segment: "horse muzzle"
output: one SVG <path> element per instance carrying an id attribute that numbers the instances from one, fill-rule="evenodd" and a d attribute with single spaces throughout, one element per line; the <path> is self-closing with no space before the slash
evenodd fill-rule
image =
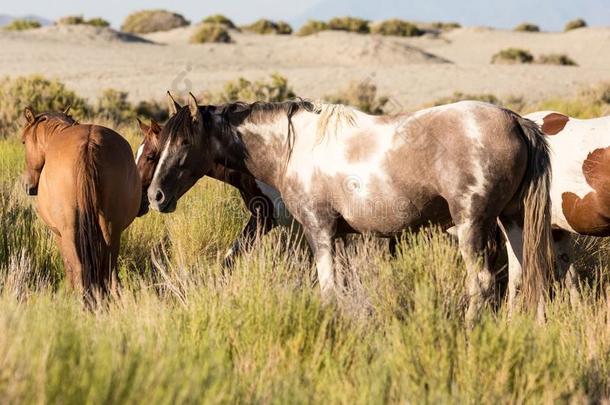
<path id="1" fill-rule="evenodd" d="M 38 187 L 37 185 L 33 186 L 28 184 L 25 185 L 26 193 L 30 196 L 37 196 L 38 192 Z"/>

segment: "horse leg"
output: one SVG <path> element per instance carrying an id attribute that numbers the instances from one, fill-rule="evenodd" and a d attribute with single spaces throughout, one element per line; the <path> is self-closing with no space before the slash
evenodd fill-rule
<path id="1" fill-rule="evenodd" d="M 304 226 L 304 232 L 312 251 L 316 262 L 317 274 L 323 300 L 327 302 L 333 299 L 336 292 L 333 262 L 334 243 L 333 238 L 334 234 L 330 225 L 329 227 L 312 229 Z"/>
<path id="2" fill-rule="evenodd" d="M 495 250 L 492 245 L 495 243 L 495 238 L 490 237 L 496 228 L 495 218 L 494 221 L 478 220 L 467 220 L 459 224 L 457 228 L 459 246 L 461 254 L 465 262 L 468 274 L 467 277 L 467 287 L 469 299 L 469 304 L 466 315 L 466 322 L 469 327 L 472 327 L 478 318 L 483 307 L 492 295 L 494 283 L 494 276 L 490 265 L 491 259 L 491 253 Z"/>
<path id="3" fill-rule="evenodd" d="M 500 221 L 501 225 L 500 228 L 505 238 L 508 260 L 509 283 L 508 288 L 508 306 L 509 318 L 513 314 L 516 307 L 516 299 L 521 288 L 522 284 L 522 280 L 523 240 L 523 227 L 515 222 L 508 219 L 502 218 Z"/>
<path id="4" fill-rule="evenodd" d="M 73 290 L 81 293 L 88 288 L 87 281 L 83 277 L 82 265 L 78 253 L 74 237 L 68 234 L 64 234 L 62 237 L 58 237 L 58 241 L 65 268 L 67 278 L 70 288 Z"/>
<path id="5" fill-rule="evenodd" d="M 110 246 L 109 257 L 109 270 L 110 274 L 109 287 L 110 293 L 113 295 L 118 295 L 120 285 L 120 281 L 118 275 L 118 257 L 120 249 L 120 235 L 112 238 Z"/>
<path id="6" fill-rule="evenodd" d="M 565 285 L 570 295 L 570 301 L 572 305 L 578 305 L 580 302 L 579 277 L 573 262 L 574 257 L 573 242 L 572 237 L 567 231 L 555 230 L 553 233 L 553 239 L 555 243 L 557 274 L 558 279 Z"/>
<path id="7" fill-rule="evenodd" d="M 272 218 L 268 217 L 259 218 L 258 216 L 252 215 L 251 216 L 247 223 L 238 237 L 233 243 L 225 255 L 223 263 L 224 267 L 229 269 L 233 267 L 235 260 L 241 253 L 249 251 L 257 237 L 265 235 L 274 228 L 274 224 Z"/>

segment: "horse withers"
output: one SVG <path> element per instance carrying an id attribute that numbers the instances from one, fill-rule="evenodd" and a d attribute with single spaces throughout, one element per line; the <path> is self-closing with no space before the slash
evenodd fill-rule
<path id="1" fill-rule="evenodd" d="M 414 229 L 431 224 L 439 224 L 444 227 L 456 226 L 460 250 L 468 270 L 468 292 L 470 300 L 467 319 L 474 320 L 484 302 L 491 296 L 493 281 L 490 265 L 498 217 L 507 233 L 517 235 L 515 250 L 523 265 L 523 296 L 530 307 L 539 307 L 553 259 L 549 201 L 550 165 L 547 145 L 543 135 L 535 124 L 506 109 L 480 102 L 464 102 L 428 109 L 412 114 L 376 117 L 339 105 L 318 105 L 305 101 L 227 105 L 220 109 L 200 108 L 191 94 L 188 107 L 179 110 L 164 127 L 162 152 L 148 194 L 151 207 L 162 212 L 174 211 L 178 200 L 199 178 L 208 173 L 216 162 L 224 162 L 229 168 L 248 174 L 279 190 L 289 210 L 301 225 L 314 254 L 323 297 L 331 297 L 336 288 L 333 266 L 333 238 L 344 233 L 364 233 L 392 237 L 407 229 Z M 514 307 L 516 292 L 522 287 L 515 282 L 511 285 L 510 306 Z"/>
<path id="2" fill-rule="evenodd" d="M 37 195 L 37 209 L 40 216 L 53 232 L 62 255 L 69 285 L 87 298 L 106 295 L 117 283 L 116 265 L 119 252 L 121 234 L 133 221 L 140 207 L 141 193 L 141 184 L 130 146 L 125 139 L 111 129 L 95 125 L 80 125 L 65 112 L 51 112 L 36 114 L 29 106 L 24 112 L 27 122 L 22 135 L 22 140 L 25 147 L 26 172 L 25 177 L 26 188 L 29 195 Z"/>

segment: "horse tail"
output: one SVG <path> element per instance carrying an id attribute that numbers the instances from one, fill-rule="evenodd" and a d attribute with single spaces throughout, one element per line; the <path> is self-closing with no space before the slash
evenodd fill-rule
<path id="1" fill-rule="evenodd" d="M 91 294 L 104 293 L 107 287 L 104 283 L 104 272 L 109 271 L 103 266 L 108 265 L 106 258 L 109 253 L 99 221 L 99 177 L 96 163 L 97 145 L 90 139 L 84 145 L 76 165 L 76 198 L 77 204 L 76 235 L 76 249 L 81 263 L 82 271 L 81 276 L 85 294 L 92 298 Z"/>
<path id="2" fill-rule="evenodd" d="M 554 254 L 552 236 L 550 188 L 551 180 L 551 173 L 550 150 L 545 136 L 537 125 L 532 121 L 522 117 L 516 116 L 524 140 L 527 146 L 528 158 L 525 176 L 522 183 L 520 196 L 523 206 L 523 218 L 524 222 L 523 231 L 523 295 L 526 305 L 530 308 L 536 308 L 540 309 L 553 276 L 553 270 Z"/>

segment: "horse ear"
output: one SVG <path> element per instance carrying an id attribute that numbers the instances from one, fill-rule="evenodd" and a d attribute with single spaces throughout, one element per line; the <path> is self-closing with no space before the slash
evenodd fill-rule
<path id="1" fill-rule="evenodd" d="M 71 104 L 68 104 L 64 110 L 63 113 L 66 115 L 68 115 L 70 111 L 71 107 Z"/>
<path id="2" fill-rule="evenodd" d="M 144 123 L 138 118 L 136 118 L 139 126 L 144 135 L 146 135 L 148 132 L 149 130 L 151 128 Z"/>
<path id="3" fill-rule="evenodd" d="M 28 106 L 24 109 L 24 115 L 28 123 L 29 124 L 33 124 L 31 123 L 35 122 L 35 117 L 36 115 L 32 107 Z"/>
<path id="4" fill-rule="evenodd" d="M 151 119 L 151 123 L 150 127 L 153 133 L 157 135 L 157 134 L 161 133 L 162 129 L 157 122 L 153 119 Z"/>
<path id="5" fill-rule="evenodd" d="M 181 107 L 175 100 L 172 96 L 170 92 L 168 90 L 167 95 L 168 96 L 167 103 L 168 101 L 169 114 L 170 118 L 176 114 L 177 112 Z"/>
<path id="6" fill-rule="evenodd" d="M 199 120 L 201 117 L 201 115 L 197 101 L 195 97 L 192 93 L 189 93 L 189 102 L 188 104 L 192 119 L 195 121 Z"/>

